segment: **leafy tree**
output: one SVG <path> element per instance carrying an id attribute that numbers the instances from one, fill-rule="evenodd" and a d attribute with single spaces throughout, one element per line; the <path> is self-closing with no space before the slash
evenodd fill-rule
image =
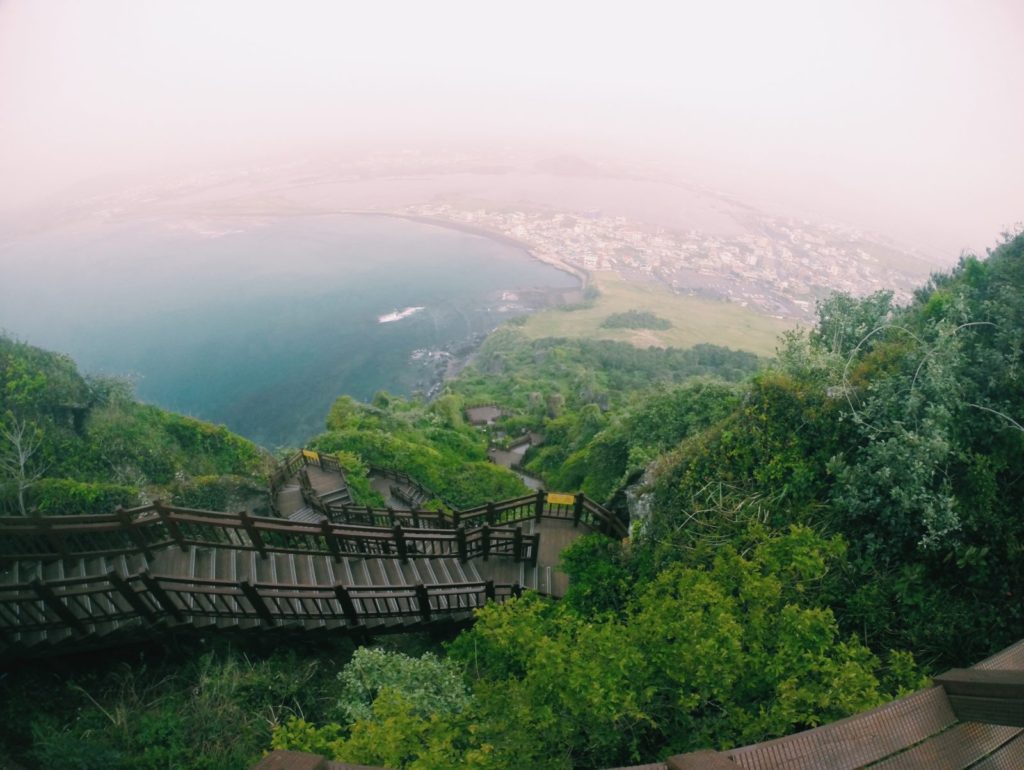
<path id="1" fill-rule="evenodd" d="M 372 718 L 372 705 L 380 693 L 387 689 L 400 692 L 409 709 L 422 716 L 433 714 L 455 714 L 467 707 L 469 697 L 461 670 L 451 662 L 427 653 L 417 658 L 401 653 L 372 648 L 358 648 L 351 660 L 337 676 L 343 688 L 337 708 L 339 716 L 348 724 Z"/>
<path id="2" fill-rule="evenodd" d="M 480 705 L 481 730 L 487 730 L 500 711 L 526 721 L 535 740 L 546 743 L 541 756 L 566 758 L 565 766 L 594 767 L 649 758 L 654 747 L 674 753 L 708 746 L 724 747 L 780 735 L 874 706 L 888 697 L 878 679 L 885 669 L 877 658 L 855 640 L 843 640 L 832 611 L 813 602 L 830 565 L 841 559 L 845 548 L 839 539 L 825 540 L 806 527 L 795 527 L 785 534 L 767 537 L 763 530 L 746 534 L 752 549 L 747 557 L 727 545 L 696 567 L 677 563 L 661 572 L 651 584 L 640 584 L 624 615 L 580 616 L 568 602 L 556 606 L 534 596 L 481 610 L 476 625 L 453 643 L 450 653 L 474 676 L 474 695 Z M 899 655 L 887 685 L 897 690 L 920 684 L 920 674 Z M 503 757 L 503 743 L 497 736 L 491 741 Z"/>
<path id="3" fill-rule="evenodd" d="M 967 256 L 950 275 L 936 275 L 907 308 L 893 308 L 886 292 L 859 299 L 839 295 L 819 305 L 819 324 L 812 332 L 785 335 L 774 370 L 755 376 L 732 413 L 656 461 L 653 515 L 643 541 L 667 560 L 690 560 L 695 551 L 735 541 L 751 519 L 779 529 L 798 521 L 845 535 L 851 547 L 847 563 L 830 576 L 832 601 L 842 625 L 879 649 L 906 646 L 937 665 L 964 665 L 1024 634 L 1024 612 L 1006 598 L 1024 592 L 1020 542 L 1024 542 L 1017 502 L 1024 497 L 1020 458 L 1024 455 L 1024 392 L 1020 387 L 1020 362 L 1024 347 L 1024 234 L 1000 244 L 984 261 Z"/>
<path id="4" fill-rule="evenodd" d="M 869 342 L 872 335 L 882 329 L 891 317 L 893 309 L 891 291 L 879 291 L 865 298 L 855 298 L 846 293 L 835 293 L 817 304 L 818 321 L 810 339 L 817 345 L 838 356 L 846 356 Z"/>

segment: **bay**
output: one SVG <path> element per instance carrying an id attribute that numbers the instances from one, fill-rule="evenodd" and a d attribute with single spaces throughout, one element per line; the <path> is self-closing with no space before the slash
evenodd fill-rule
<path id="1" fill-rule="evenodd" d="M 22 340 L 70 354 L 86 372 L 132 375 L 140 399 L 222 424 L 269 447 L 298 444 L 321 429 L 331 401 L 343 393 L 368 401 L 380 389 L 403 395 L 430 390 L 452 358 L 466 353 L 484 334 L 511 317 L 562 301 L 578 287 L 577 279 L 535 259 L 516 245 L 469 233 L 391 217 L 360 215 L 302 215 L 258 219 L 199 219 L 92 226 L 20 237 L 0 245 L 0 327 Z M 402 317 L 381 323 L 391 313 Z"/>

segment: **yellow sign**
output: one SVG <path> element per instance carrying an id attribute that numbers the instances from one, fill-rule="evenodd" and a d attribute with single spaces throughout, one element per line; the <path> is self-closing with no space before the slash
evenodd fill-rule
<path id="1" fill-rule="evenodd" d="M 549 493 L 547 496 L 547 503 L 553 505 L 571 505 L 575 503 L 575 496 L 571 494 L 559 493 Z"/>
<path id="2" fill-rule="evenodd" d="M 317 463 L 320 463 L 320 458 L 317 452 L 303 449 L 302 453 L 305 458 Z"/>

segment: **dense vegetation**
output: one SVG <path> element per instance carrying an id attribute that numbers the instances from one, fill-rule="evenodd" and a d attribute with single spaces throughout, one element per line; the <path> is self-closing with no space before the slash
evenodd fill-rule
<path id="1" fill-rule="evenodd" d="M 487 461 L 487 446 L 504 435 L 516 435 L 530 428 L 549 437 L 544 446 L 530 458 L 527 469 L 548 479 L 553 486 L 568 489 L 580 488 L 599 498 L 608 498 L 643 454 L 633 451 L 634 465 L 629 464 L 628 450 L 604 471 L 615 476 L 582 484 L 573 464 L 562 474 L 566 459 L 610 423 L 606 412 L 615 413 L 628 406 L 641 413 L 636 420 L 660 421 L 655 412 L 671 408 L 658 398 L 678 399 L 675 395 L 664 395 L 664 389 L 702 375 L 715 375 L 723 380 L 737 381 L 760 366 L 756 355 L 705 345 L 689 350 L 637 349 L 625 343 L 577 340 L 527 340 L 512 327 L 495 332 L 484 344 L 474 363 L 437 398 L 428 403 L 379 393 L 370 404 L 362 404 L 345 395 L 336 400 L 327 416 L 327 431 L 311 440 L 310 447 L 326 452 L 347 454 L 342 461 L 357 468 L 378 467 L 403 471 L 436 494 L 439 502 L 462 508 L 527 492 L 516 475 Z M 675 415 L 651 439 L 639 439 L 649 452 L 676 444 L 690 421 L 700 421 L 703 400 L 698 394 L 686 414 Z M 464 414 L 467 405 L 499 402 L 509 414 L 499 421 L 498 432 L 486 433 L 465 423 Z M 711 389 L 727 387 L 716 382 L 705 384 Z M 374 502 L 371 492 L 365 502 Z"/>
<path id="2" fill-rule="evenodd" d="M 0 335 L 0 512 L 23 514 L 31 510 L 46 514 L 108 513 L 118 504 L 129 506 L 155 497 L 197 507 L 224 508 L 228 503 L 241 504 L 263 498 L 268 457 L 256 445 L 216 426 L 135 402 L 128 383 L 116 379 L 81 376 L 69 357 L 45 351 Z"/>
<path id="3" fill-rule="evenodd" d="M 222 770 L 250 768 L 270 741 L 273 724 L 296 715 L 319 721 L 340 717 L 334 706 L 340 689 L 334 673 L 350 658 L 353 649 L 347 639 L 313 648 L 296 643 L 277 650 L 241 649 L 214 639 L 178 647 L 111 651 L 88 658 L 53 660 L 46 665 L 26 666 L 4 681 L 0 709 L 0 767 L 12 755 L 29 767 L 87 770 Z"/>
<path id="4" fill-rule="evenodd" d="M 601 324 L 601 328 L 618 329 L 641 329 L 666 330 L 672 327 L 671 322 L 656 315 L 649 311 L 629 310 L 624 312 L 611 314 Z"/>
<path id="5" fill-rule="evenodd" d="M 739 381 L 757 369 L 761 361 L 753 354 L 702 343 L 688 349 L 637 348 L 627 343 L 598 340 L 527 339 L 512 326 L 489 335 L 472 364 L 448 388 L 467 403 L 498 403 L 518 411 L 531 420 L 557 417 L 567 409 L 576 410 L 591 403 L 603 410 L 616 409 L 632 394 L 660 385 L 680 384 L 696 376 L 712 376 L 728 381 Z"/>
<path id="6" fill-rule="evenodd" d="M 749 534 L 757 544 L 746 557 L 730 546 L 691 565 L 676 564 L 642 584 L 632 580 L 618 546 L 601 537 L 580 541 L 569 556 L 575 592 L 560 604 L 529 594 L 517 601 L 480 610 L 475 626 L 450 644 L 447 659 L 468 685 L 465 695 L 440 707 L 422 708 L 422 680 L 391 678 L 378 688 L 368 715 L 320 726 L 295 717 L 275 729 L 274 746 L 310 750 L 350 762 L 427 770 L 450 768 L 534 768 L 555 770 L 614 766 L 711 745 L 726 746 L 783 734 L 868 708 L 922 683 L 908 655 L 896 653 L 881 661 L 855 639 L 842 639 L 832 612 L 817 605 L 820 579 L 843 549 L 840 540 L 826 541 L 807 529 L 796 528 L 784 535 Z"/>
<path id="7" fill-rule="evenodd" d="M 775 367 L 751 380 L 739 405 L 710 429 L 686 441 L 659 462 L 653 486 L 653 513 L 642 539 L 666 560 L 709 539 L 727 540 L 757 518 L 776 528 L 798 523 L 843 536 L 849 547 L 847 559 L 830 577 L 832 603 L 843 626 L 875 648 L 901 647 L 939 665 L 965 664 L 1024 635 L 1024 619 L 1017 598 L 1024 590 L 1021 553 L 1024 531 L 1019 505 L 1024 498 L 1024 392 L 1021 375 L 1024 334 L 1024 235 L 1004 243 L 985 261 L 968 256 L 951 275 L 935 276 L 907 308 L 893 308 L 886 292 L 859 300 L 839 295 L 819 305 L 819 325 L 811 332 L 786 337 Z"/>
<path id="8" fill-rule="evenodd" d="M 599 538 L 580 541 L 563 558 L 573 586 L 558 607 L 532 597 L 481 612 L 477 624 L 451 645 L 448 659 L 464 666 L 471 696 L 457 713 L 416 714 L 397 689 L 380 691 L 371 716 L 323 727 L 290 721 L 276 731 L 276 745 L 311 747 L 340 758 L 405 767 L 600 767 L 708 745 L 721 747 L 768 738 L 857 711 L 921 682 L 911 652 L 930 668 L 970 663 L 1024 634 L 1015 596 L 1020 595 L 1021 501 L 1024 497 L 1024 390 L 1019 383 L 1024 323 L 1024 235 L 1003 244 L 985 261 L 966 257 L 951 275 L 936 276 L 906 308 L 894 308 L 887 292 L 860 299 L 837 295 L 821 304 L 816 328 L 785 337 L 776 363 L 739 387 L 701 381 L 613 407 L 608 415 L 595 403 L 568 406 L 577 426 L 595 422 L 558 472 L 611 491 L 650 461 L 646 498 L 650 511 L 629 548 Z M 545 417 L 548 441 L 557 446 L 578 436 L 552 430 L 563 415 Z"/>
<path id="9" fill-rule="evenodd" d="M 531 595 L 480 611 L 476 624 L 440 649 L 306 651 L 294 657 L 225 651 L 131 673 L 119 663 L 60 676 L 32 668 L 4 683 L 5 746 L 21 759 L 43 766 L 61 751 L 74 752 L 82 767 L 242 767 L 269 745 L 310 750 L 347 761 L 404 768 L 600 768 L 708 746 L 720 748 L 770 738 L 857 712 L 922 685 L 922 672 L 970 663 L 1024 635 L 1021 609 L 1024 478 L 1024 236 L 1017 236 L 982 261 L 969 256 L 949 275 L 935 276 L 907 308 L 894 307 L 887 292 L 857 299 L 839 294 L 821 303 L 815 328 L 786 335 L 772 364 L 709 346 L 689 351 L 637 350 L 611 343 L 527 340 L 510 328 L 491 336 L 473 366 L 432 404 L 380 396 L 370 405 L 339 398 L 314 446 L 339 453 L 353 466 L 380 465 L 405 470 L 451 503 L 465 504 L 509 490 L 517 479 L 485 463 L 486 434 L 462 423 L 465 405 L 496 402 L 508 412 L 490 438 L 538 430 L 546 441 L 527 455 L 527 467 L 561 489 L 582 489 L 604 501 L 636 511 L 634 537 L 625 545 L 597 535 L 581 539 L 562 556 L 571 591 L 560 603 Z M 66 697 L 66 709 L 17 708 L 36 691 L 42 704 Z"/>
<path id="10" fill-rule="evenodd" d="M 311 440 L 310 446 L 320 451 L 340 454 L 340 461 L 348 469 L 350 478 L 359 478 L 361 470 L 372 466 L 406 473 L 437 496 L 436 503 L 465 508 L 491 500 L 505 499 L 525 494 L 528 490 L 514 473 L 487 461 L 488 436 L 464 422 L 461 401 L 454 396 L 444 396 L 428 404 L 420 400 L 405 400 L 380 392 L 370 404 L 362 404 L 347 396 L 339 397 L 332 406 L 327 418 L 327 431 Z M 360 502 L 373 503 L 370 493 L 364 493 Z"/>
<path id="11" fill-rule="evenodd" d="M 623 488 L 660 452 L 678 443 L 683 437 L 715 420 L 734 386 L 764 364 L 753 354 L 702 344 L 686 350 L 649 348 L 641 350 L 623 342 L 549 339 L 528 340 L 512 329 L 501 329 L 488 338 L 473 365 L 448 387 L 449 395 L 462 404 L 499 403 L 510 413 L 497 422 L 499 430 L 513 436 L 530 429 L 545 436 L 544 445 L 527 453 L 525 470 L 546 480 L 551 488 L 583 491 L 602 502 L 620 499 Z"/>

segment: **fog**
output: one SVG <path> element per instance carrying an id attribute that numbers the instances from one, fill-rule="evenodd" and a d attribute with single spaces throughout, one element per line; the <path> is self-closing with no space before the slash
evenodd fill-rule
<path id="1" fill-rule="evenodd" d="M 1016 0 L 897 0 L 643 3 L 545 2 L 295 2 L 145 0 L 5 0 L 0 6 L 0 209 L 10 214 L 60 196 L 231 164 L 285 162 L 403 149 L 521 150 L 623 160 L 740 196 L 758 205 L 867 227 L 952 258 L 963 248 L 982 249 L 1024 216 L 1024 4 Z"/>

